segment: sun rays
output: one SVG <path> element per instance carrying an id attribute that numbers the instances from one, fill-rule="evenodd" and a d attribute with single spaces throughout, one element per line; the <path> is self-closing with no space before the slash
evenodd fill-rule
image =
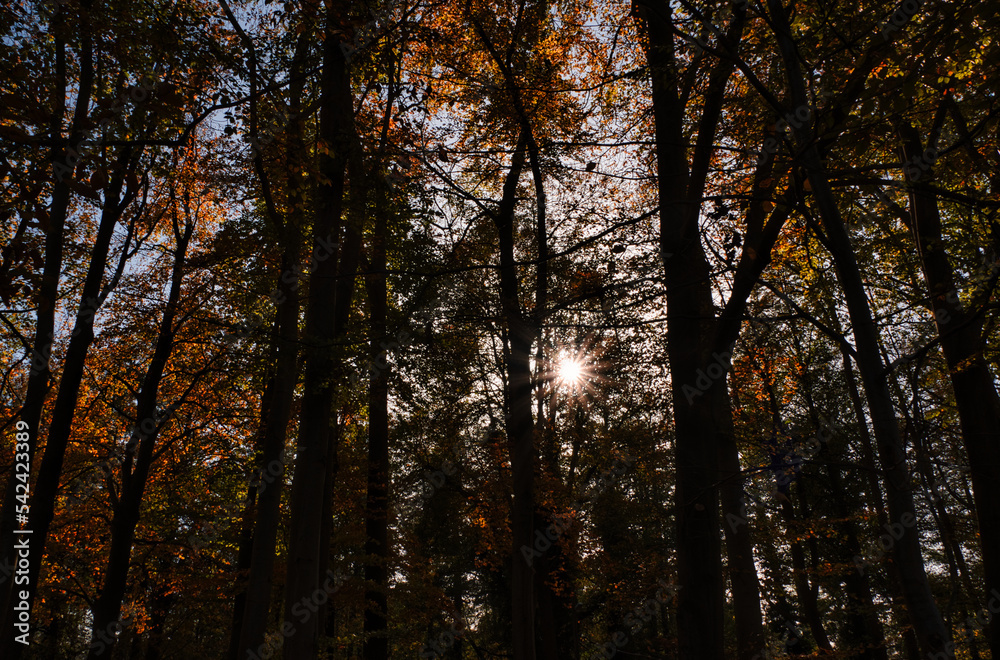
<path id="1" fill-rule="evenodd" d="M 553 393 L 565 395 L 573 398 L 596 393 L 596 385 L 606 379 L 602 375 L 603 368 L 599 352 L 587 342 L 577 346 L 565 346 L 555 349 L 542 374 L 542 378 L 547 382 Z"/>

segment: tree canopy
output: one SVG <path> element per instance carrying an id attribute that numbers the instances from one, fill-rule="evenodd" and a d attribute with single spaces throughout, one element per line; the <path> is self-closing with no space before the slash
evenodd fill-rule
<path id="1" fill-rule="evenodd" d="M 748 0 L 325 0 L 15 0 L 0 11 L 0 658 L 43 658 L 590 660 L 595 658 L 929 660 L 1000 659 L 1000 217 L 1000 54 L 995 7 L 983 2 Z"/>

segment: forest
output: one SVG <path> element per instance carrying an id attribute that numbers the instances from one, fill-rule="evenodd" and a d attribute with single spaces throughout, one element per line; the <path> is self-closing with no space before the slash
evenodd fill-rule
<path id="1" fill-rule="evenodd" d="M 954 0 L 4 0 L 0 19 L 0 660 L 227 660 L 631 660 L 1000 660 L 1000 24 L 995 3 Z"/>

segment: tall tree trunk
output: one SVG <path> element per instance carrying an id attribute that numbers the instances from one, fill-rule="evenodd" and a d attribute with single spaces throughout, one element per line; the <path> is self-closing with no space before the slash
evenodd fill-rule
<path id="1" fill-rule="evenodd" d="M 324 575 L 330 568 L 330 550 L 334 524 L 332 512 L 339 468 L 339 453 L 340 441 L 345 425 L 337 418 L 338 412 L 334 410 L 334 416 L 328 449 L 330 464 L 323 492 L 323 513 L 320 544 L 320 554 Z M 336 634 L 330 631 L 335 630 L 336 610 L 334 606 L 334 594 L 330 594 L 330 599 L 320 605 L 317 614 L 320 618 L 322 634 L 327 637 L 326 652 L 332 655 L 336 650 Z"/>
<path id="2" fill-rule="evenodd" d="M 972 577 L 970 573 L 952 516 L 947 509 L 943 499 L 940 495 L 940 487 L 932 464 L 928 455 L 926 441 L 921 437 L 917 462 L 917 466 L 924 477 L 924 482 L 929 496 L 942 543 L 954 560 L 953 571 L 965 592 L 961 599 L 965 605 L 969 605 L 976 609 L 980 607 L 976 589 L 973 584 Z"/>
<path id="3" fill-rule="evenodd" d="M 916 405 L 914 415 L 908 422 L 908 429 L 915 450 L 917 470 L 921 476 L 923 485 L 927 493 L 928 505 L 934 520 L 949 569 L 952 594 L 948 608 L 944 613 L 946 620 L 953 621 L 951 610 L 957 602 L 964 611 L 968 603 L 975 609 L 979 609 L 976 589 L 973 585 L 961 545 L 957 538 L 954 523 L 940 495 L 940 487 L 931 461 L 929 444 L 926 431 L 928 427 L 922 411 Z M 968 616 L 963 614 L 963 621 Z"/>
<path id="4" fill-rule="evenodd" d="M 68 165 L 70 153 L 76 153 L 85 137 L 84 126 L 88 120 L 89 106 L 94 84 L 93 49 L 89 23 L 89 2 L 84 2 L 80 22 L 82 44 L 79 53 L 80 72 L 76 107 L 71 121 L 68 140 L 64 143 L 62 132 L 67 93 L 66 46 L 62 36 L 65 17 L 62 6 L 58 7 L 52 21 L 51 31 L 54 36 L 56 87 L 52 92 L 52 114 L 50 133 L 53 142 L 52 157 L 55 178 L 49 215 L 49 225 L 46 231 L 43 269 L 39 290 L 39 299 L 25 401 L 18 415 L 19 420 L 26 423 L 29 436 L 28 463 L 33 467 L 41 429 L 40 422 L 51 379 L 50 358 L 54 343 L 55 317 L 63 257 L 64 231 L 70 199 L 69 181 L 73 178 L 75 165 Z M 0 520 L 0 563 L 6 566 L 15 564 L 14 537 L 17 481 L 12 470 L 6 484 Z M 4 627 L 0 635 L 0 649 L 9 643 L 8 635 L 13 635 L 12 600 L 14 580 L 5 580 L 0 586 L 0 619 Z"/>
<path id="5" fill-rule="evenodd" d="M 139 392 L 136 410 L 136 425 L 127 444 L 127 453 L 121 469 L 121 488 L 117 499 L 112 495 L 114 511 L 111 527 L 110 555 L 102 587 L 93 609 L 92 637 L 88 660 L 95 660 L 112 652 L 117 638 L 107 632 L 119 618 L 126 590 L 136 526 L 139 522 L 142 502 L 153 458 L 153 451 L 161 422 L 158 418 L 159 387 L 172 350 L 177 329 L 174 325 L 179 305 L 186 252 L 197 220 L 188 217 L 182 234 L 175 220 L 174 229 L 177 240 L 171 285 L 154 352 Z M 189 210 L 190 200 L 189 196 L 185 201 Z"/>
<path id="6" fill-rule="evenodd" d="M 670 366 L 675 429 L 677 552 L 679 590 L 677 607 L 680 659 L 685 660 L 721 660 L 724 656 L 723 595 L 718 492 L 711 486 L 716 480 L 716 439 L 711 431 L 715 426 L 709 401 L 716 395 L 717 381 L 707 396 L 689 397 L 683 386 L 695 384 L 699 370 L 707 366 L 708 356 L 701 338 L 712 337 L 714 309 L 704 304 L 706 296 L 711 301 L 707 263 L 695 225 L 690 227 L 692 213 L 685 202 L 689 176 L 682 131 L 684 109 L 678 96 L 673 71 L 676 65 L 672 38 L 671 11 L 665 2 L 644 9 L 649 41 L 647 56 L 651 74 L 661 226 L 660 248 L 664 261 L 667 296 L 668 357 Z"/>
<path id="7" fill-rule="evenodd" d="M 249 573 L 241 612 L 235 610 L 233 632 L 237 660 L 259 651 L 264 642 L 272 599 L 273 574 L 281 516 L 280 507 L 285 475 L 284 453 L 286 448 L 287 434 L 298 376 L 300 299 L 298 293 L 302 237 L 300 209 L 304 208 L 306 183 L 301 174 L 305 168 L 304 118 L 301 113 L 301 99 L 305 83 L 302 72 L 310 44 L 304 31 L 297 41 L 290 76 L 286 151 L 288 208 L 293 210 L 283 218 L 271 196 L 271 183 L 260 151 L 255 149 L 254 164 L 269 223 L 280 238 L 282 247 L 281 268 L 272 298 L 275 304 L 274 375 L 267 387 L 268 400 L 262 403 L 262 441 L 258 479 L 255 485 L 257 503 L 249 562 Z M 224 1 L 223 9 L 239 34 L 250 56 L 251 72 L 250 132 L 255 136 L 258 128 L 257 74 L 257 55 L 252 43 Z M 313 258 L 315 262 L 334 257 L 336 245 L 324 245 L 318 253 L 314 247 Z"/>
<path id="8" fill-rule="evenodd" d="M 254 525 L 257 515 L 257 487 L 250 483 L 244 498 L 244 504 L 240 524 L 240 532 L 235 575 L 237 580 L 244 581 L 249 579 L 252 563 L 252 555 L 254 536 Z M 230 628 L 229 646 L 227 656 L 228 660 L 237 660 L 240 655 L 239 638 L 246 609 L 247 591 L 244 587 L 233 596 L 233 610 Z M 263 456 L 263 438 L 259 436 L 257 444 L 259 453 Z M 267 389 L 265 388 L 264 398 L 268 398 Z"/>
<path id="9" fill-rule="evenodd" d="M 326 259 L 319 260 L 310 276 L 305 333 L 305 368 L 296 460 L 291 501 L 291 522 L 288 567 L 285 595 L 285 623 L 296 631 L 284 638 L 284 655 L 291 658 L 310 660 L 317 658 L 319 631 L 323 629 L 321 618 L 307 608 L 318 604 L 317 595 L 332 581 L 323 574 L 328 558 L 321 556 L 324 506 L 323 493 L 331 466 L 329 451 L 332 416 L 333 382 L 338 371 L 339 360 L 334 355 L 338 330 L 345 322 L 350 303 L 350 293 L 353 289 L 360 227 L 349 227 L 344 246 Z M 327 8 L 320 106 L 320 138 L 327 151 L 319 160 L 323 181 L 318 187 L 313 242 L 315 254 L 330 247 L 327 243 L 341 236 L 341 219 L 344 203 L 344 174 L 354 134 L 353 105 L 347 62 L 334 31 L 346 13 L 343 3 L 328 3 Z M 354 189 L 351 195 L 364 195 L 363 191 Z"/>
<path id="10" fill-rule="evenodd" d="M 946 654 L 937 657 L 953 658 L 950 635 L 946 629 L 930 588 L 922 558 L 906 455 L 896 418 L 894 406 L 885 378 L 886 367 L 880 356 L 878 330 L 869 307 L 864 285 L 848 234 L 838 210 L 815 147 L 807 147 L 804 160 L 826 233 L 827 241 L 844 294 L 853 328 L 859 368 L 872 419 L 879 460 L 885 479 L 890 525 L 899 535 L 892 548 L 894 563 L 900 574 L 904 596 L 923 654 Z"/>
<path id="11" fill-rule="evenodd" d="M 700 240 L 698 221 L 726 84 L 733 70 L 734 57 L 722 59 L 711 72 L 690 171 L 683 137 L 684 107 L 678 92 L 671 9 L 666 1 L 638 5 L 648 38 L 647 57 L 651 73 L 660 214 L 660 248 L 663 259 L 667 294 L 667 334 L 676 438 L 675 453 L 677 490 L 678 623 L 680 659 L 722 659 L 724 651 L 723 620 L 724 591 L 719 534 L 720 492 L 724 511 L 739 523 L 727 525 L 726 537 L 740 660 L 749 660 L 763 648 L 764 639 L 759 592 L 749 526 L 743 514 L 743 485 L 732 425 L 732 413 L 726 378 L 731 354 L 727 351 L 739 334 L 741 311 L 754 283 L 770 257 L 769 235 L 776 237 L 780 223 L 755 228 L 762 243 L 760 256 L 741 259 L 738 289 L 731 299 L 723 324 L 716 319 L 709 264 Z M 736 9 L 725 40 L 729 49 L 740 43 L 746 10 Z"/>
<path id="12" fill-rule="evenodd" d="M 389 653 L 387 596 L 388 592 L 389 537 L 388 530 L 389 500 L 388 389 L 389 371 L 387 349 L 387 275 L 386 244 L 387 238 L 386 205 L 384 195 L 379 194 L 379 203 L 375 215 L 375 230 L 372 238 L 370 271 L 366 276 L 369 305 L 370 358 L 375 368 L 370 372 L 369 389 L 369 431 L 367 493 L 365 509 L 366 533 L 365 598 L 363 660 L 387 660 Z"/>
<path id="13" fill-rule="evenodd" d="M 275 373 L 272 385 L 273 394 L 267 406 L 263 421 L 263 440 L 257 483 L 250 486 L 256 489 L 257 505 L 243 615 L 236 633 L 238 637 L 238 658 L 245 658 L 248 652 L 257 652 L 264 641 L 272 595 L 271 591 L 285 469 L 283 458 L 297 375 L 299 302 L 292 281 L 283 275 L 293 271 L 298 262 L 296 252 L 299 241 L 289 236 L 289 244 L 282 259 L 282 270 L 277 289 L 280 296 L 276 313 L 276 342 Z"/>
<path id="14" fill-rule="evenodd" d="M 726 549 L 727 569 L 732 594 L 738 646 L 737 654 L 738 660 L 751 660 L 764 646 L 763 618 L 760 601 L 760 586 L 754 560 L 752 531 L 746 517 L 744 481 L 732 420 L 732 411 L 728 388 L 724 388 L 714 394 L 723 400 L 716 402 L 719 448 L 721 511 L 727 523 L 724 527 Z"/>
<path id="15" fill-rule="evenodd" d="M 803 613 L 805 621 L 809 627 L 817 646 L 828 651 L 832 649 L 819 613 L 817 595 L 810 583 L 805 558 L 805 551 L 801 542 L 795 539 L 791 544 L 791 551 L 793 567 L 793 580 L 797 598 Z M 797 519 L 791 500 L 785 499 L 782 504 L 782 514 L 793 536 L 797 537 L 798 529 L 802 526 Z M 805 486 L 800 478 L 797 485 L 800 490 Z M 803 519 L 802 523 L 808 522 Z"/>
<path id="16" fill-rule="evenodd" d="M 81 292 L 81 300 L 65 359 L 46 444 L 30 507 L 29 527 L 32 531 L 30 542 L 30 561 L 28 574 L 29 610 L 37 593 L 38 581 L 44 556 L 44 550 L 54 513 L 63 463 L 71 435 L 78 395 L 83 378 L 87 354 L 94 337 L 94 320 L 102 299 L 102 285 L 114 230 L 130 197 L 121 198 L 125 168 L 131 161 L 131 151 L 126 148 L 118 159 L 118 165 L 106 191 L 105 204 L 91 254 L 91 259 Z M 24 646 L 14 642 L 12 601 L 9 600 L 5 620 L 9 624 L 2 633 L 4 641 L 5 657 L 18 658 Z"/>
<path id="17" fill-rule="evenodd" d="M 845 297 L 853 328 L 859 368 L 872 419 L 879 459 L 885 478 L 890 525 L 901 535 L 893 544 L 892 553 L 896 567 L 900 573 L 904 597 L 923 653 L 953 657 L 950 638 L 934 600 L 923 564 L 907 462 L 892 400 L 884 375 L 886 370 L 879 351 L 878 329 L 871 314 L 863 282 L 850 240 L 814 147 L 808 147 L 804 158 L 810 182 L 822 217 L 828 244 Z"/>
<path id="18" fill-rule="evenodd" d="M 524 548 L 534 549 L 534 484 L 535 454 L 533 423 L 531 411 L 530 330 L 520 318 L 507 319 L 514 326 L 510 335 L 510 350 L 506 358 L 509 383 L 509 419 L 508 426 L 513 484 L 512 527 L 513 537 L 512 560 L 512 601 L 514 625 L 514 656 L 516 660 L 535 660 L 535 639 L 534 635 L 535 601 L 533 585 L 533 569 L 526 560 Z"/>
<path id="19" fill-rule="evenodd" d="M 790 538 L 790 552 L 792 560 L 792 579 L 799 608 L 804 617 L 794 617 L 798 621 L 805 620 L 818 647 L 827 651 L 832 650 L 818 607 L 818 585 L 811 584 L 805 557 L 805 552 L 800 536 L 802 529 L 809 530 L 809 513 L 806 496 L 808 479 L 801 474 L 796 481 L 796 492 L 801 505 L 801 519 L 797 516 L 792 500 L 787 496 L 782 497 L 780 507 Z M 764 376 L 764 384 L 767 391 L 774 433 L 781 427 L 781 414 L 769 364 Z M 814 423 L 819 428 L 818 417 L 814 411 L 807 374 L 803 373 L 799 375 L 805 382 L 802 390 L 810 413 Z M 810 546 L 813 554 L 812 561 L 813 569 L 817 562 L 817 550 L 814 538 L 810 538 Z M 797 339 L 793 341 L 797 353 L 802 354 Z"/>
<path id="20" fill-rule="evenodd" d="M 858 507 L 854 497 L 846 491 L 837 462 L 843 459 L 849 442 L 842 431 L 834 433 L 830 423 L 823 420 L 812 395 L 815 384 L 808 371 L 804 368 L 800 373 L 803 394 L 808 408 L 809 416 L 817 433 L 832 434 L 821 453 L 828 453 L 826 469 L 829 479 L 832 509 L 839 520 L 845 541 L 840 559 L 851 567 L 843 577 L 847 602 L 845 610 L 848 622 L 848 634 L 859 649 L 851 658 L 855 660 L 887 660 L 884 633 L 873 598 L 868 576 L 858 572 L 852 565 L 852 559 L 861 555 L 862 550 L 853 516 Z M 856 405 L 862 438 L 862 451 L 868 465 L 873 465 L 870 439 L 854 377 L 849 355 L 841 344 L 844 355 L 845 374 L 848 382 L 849 396 Z M 871 490 L 870 497 L 876 500 L 875 510 L 884 516 L 880 490 L 873 471 L 869 470 L 865 472 Z M 801 355 L 797 338 L 796 351 Z"/>
<path id="21" fill-rule="evenodd" d="M 276 385 L 275 370 L 273 366 L 276 360 L 279 325 L 276 318 L 271 327 L 270 346 L 268 354 L 265 385 L 261 399 L 260 419 L 254 439 L 255 459 L 253 476 L 248 481 L 240 524 L 239 542 L 235 574 L 236 581 L 243 583 L 242 588 L 238 587 L 233 599 L 233 609 L 229 636 L 228 660 L 237 660 L 244 654 L 240 652 L 240 635 L 246 611 L 248 590 L 246 586 L 250 579 L 253 554 L 255 523 L 257 518 L 258 490 L 263 480 L 272 479 L 262 461 L 265 451 L 265 442 L 267 423 L 272 411 Z"/>
<path id="22" fill-rule="evenodd" d="M 868 576 L 861 574 L 852 566 L 843 578 L 847 600 L 846 613 L 853 636 L 861 650 L 850 657 L 854 660 L 888 660 L 883 629 L 877 613 Z M 860 556 L 862 549 L 851 513 L 857 509 L 846 504 L 847 495 L 842 484 L 840 470 L 831 464 L 827 469 L 830 479 L 834 505 L 838 517 L 843 520 L 842 526 L 844 530 L 846 555 L 843 563 L 850 564 L 851 558 Z"/>
<path id="23" fill-rule="evenodd" d="M 851 320 L 862 382 L 869 405 L 880 462 L 885 477 L 890 524 L 899 538 L 893 543 L 892 556 L 901 577 L 903 594 L 922 652 L 936 658 L 954 658 L 953 644 L 936 605 L 924 567 L 905 452 L 891 395 L 885 378 L 886 368 L 881 358 L 878 328 L 873 318 L 854 250 L 821 161 L 818 148 L 807 130 L 795 132 L 795 140 L 800 152 L 800 161 L 806 172 L 826 235 L 826 245 L 832 256 Z M 780 0 L 767 0 L 791 92 L 791 99 L 796 107 L 810 107 L 787 14 Z"/>
<path id="24" fill-rule="evenodd" d="M 513 497 L 511 517 L 512 540 L 511 561 L 512 629 L 515 660 L 535 660 L 535 598 L 532 562 L 534 545 L 534 508 L 535 433 L 531 408 L 532 394 L 530 350 L 537 331 L 522 313 L 514 251 L 514 234 L 517 184 L 524 165 L 527 138 L 522 133 L 504 186 L 500 206 L 493 219 L 498 231 L 500 263 L 500 300 L 508 332 L 509 347 L 504 356 L 507 379 L 505 395 L 507 408 L 506 427 L 510 454 L 513 485 Z"/>
<path id="25" fill-rule="evenodd" d="M 532 538 L 539 516 L 535 510 L 534 475 L 538 449 L 536 444 L 541 423 L 535 429 L 531 410 L 533 383 L 530 367 L 530 350 L 539 333 L 547 308 L 548 260 L 545 189 L 539 150 L 525 103 L 509 59 L 497 49 L 476 17 L 469 15 L 479 36 L 505 81 L 507 92 L 511 95 L 515 118 L 520 126 L 518 145 L 504 187 L 499 212 L 492 217 L 499 233 L 501 303 L 508 332 L 505 357 L 507 384 L 505 392 L 507 410 L 506 427 L 512 467 L 513 497 L 511 521 L 513 535 L 512 598 L 514 660 L 533 660 L 536 653 L 536 629 L 540 632 L 546 653 L 552 653 L 554 629 L 538 627 L 538 618 L 550 621 L 553 615 L 549 600 L 539 600 L 536 587 L 547 562 L 533 563 L 535 539 Z M 534 312 L 529 315 L 521 308 L 514 254 L 514 234 L 517 185 L 526 157 L 533 178 L 535 193 L 535 237 L 538 248 Z M 545 18 L 547 3 L 535 5 L 532 19 L 540 24 Z"/>
<path id="26" fill-rule="evenodd" d="M 870 466 L 865 472 L 868 493 L 867 500 L 869 504 L 874 506 L 877 520 L 880 530 L 888 524 L 889 518 L 886 510 L 882 492 L 875 468 L 877 461 L 861 395 L 854 372 L 853 363 L 846 346 L 841 346 L 842 351 L 845 379 L 860 433 L 862 455 L 865 465 Z M 890 579 L 890 598 L 893 617 L 898 621 L 902 621 L 905 617 L 902 604 L 904 599 L 898 579 Z M 919 660 L 920 656 L 918 643 L 912 627 L 907 627 L 904 633 L 905 656 L 910 660 Z M 862 554 L 858 542 L 854 557 L 861 558 Z M 865 583 L 871 584 L 865 575 Z"/>
<path id="27" fill-rule="evenodd" d="M 935 321 L 957 405 L 963 440 L 969 460 L 983 562 L 986 602 L 1000 594 L 1000 462 L 1000 401 L 993 376 L 983 355 L 982 318 L 978 310 L 964 308 L 958 295 L 953 270 L 944 247 L 940 214 L 936 195 L 926 184 L 935 177 L 932 168 L 922 172 L 918 184 L 913 178 L 912 168 L 904 167 L 904 173 L 909 184 L 910 224 L 927 287 L 933 302 Z M 898 128 L 904 162 L 922 158 L 924 153 L 919 135 L 911 124 L 904 122 Z M 1000 657 L 1000 617 L 994 616 L 988 628 L 987 637 L 993 657 Z"/>

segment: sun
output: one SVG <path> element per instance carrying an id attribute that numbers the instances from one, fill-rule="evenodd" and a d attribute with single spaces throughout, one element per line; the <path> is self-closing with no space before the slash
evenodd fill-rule
<path id="1" fill-rule="evenodd" d="M 564 356 L 559 361 L 557 367 L 558 378 L 566 385 L 573 386 L 580 384 L 583 380 L 585 373 L 585 365 L 579 360 L 570 356 Z"/>
<path id="2" fill-rule="evenodd" d="M 607 381 L 601 374 L 607 366 L 601 359 L 603 352 L 599 347 L 595 347 L 593 342 L 588 340 L 581 344 L 565 344 L 553 346 L 550 356 L 543 362 L 540 376 L 550 393 L 568 397 L 573 400 L 584 399 L 597 393 L 599 384 Z"/>

